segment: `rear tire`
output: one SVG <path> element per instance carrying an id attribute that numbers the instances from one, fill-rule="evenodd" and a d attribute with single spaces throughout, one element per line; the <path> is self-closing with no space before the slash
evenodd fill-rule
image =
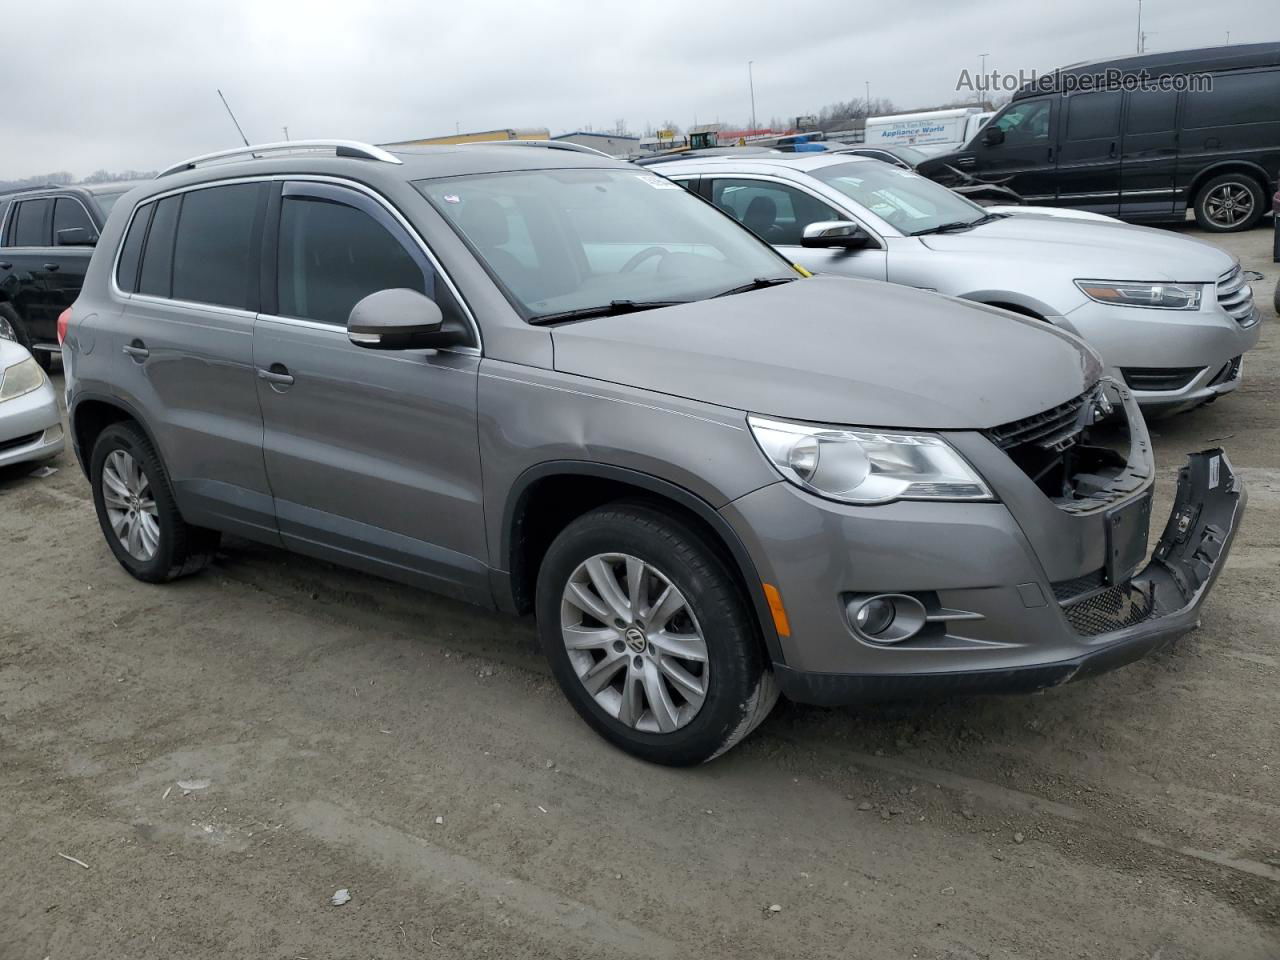
<path id="1" fill-rule="evenodd" d="M 1194 202 L 1195 217 L 1198 225 L 1205 230 L 1217 233 L 1238 232 L 1254 228 L 1266 213 L 1266 201 L 1262 186 L 1250 175 L 1243 173 L 1227 173 L 1211 179 L 1200 188 Z"/>
<path id="2" fill-rule="evenodd" d="M 164 466 L 146 434 L 133 422 L 118 422 L 105 428 L 94 443 L 90 461 L 90 473 L 94 502 L 101 528 L 114 555 L 127 572 L 138 580 L 150 583 L 167 582 L 197 572 L 211 561 L 221 538 L 218 532 L 186 524 L 179 513 Z"/>
<path id="3" fill-rule="evenodd" d="M 779 697 L 748 600 L 719 553 L 691 526 L 650 504 L 621 502 L 600 507 L 574 520 L 553 541 L 538 571 L 536 608 L 540 640 L 561 689 L 582 718 L 607 741 L 644 760 L 674 766 L 690 766 L 710 760 L 731 748 L 764 720 Z M 597 589 L 604 575 L 613 576 L 613 588 Z M 582 608 L 569 599 L 570 593 L 586 600 Z M 583 612 L 594 605 L 600 617 Z"/>

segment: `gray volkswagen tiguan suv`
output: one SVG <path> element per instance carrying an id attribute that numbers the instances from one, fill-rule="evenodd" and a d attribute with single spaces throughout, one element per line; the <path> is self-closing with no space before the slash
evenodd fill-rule
<path id="1" fill-rule="evenodd" d="M 73 437 L 110 550 L 133 577 L 159 583 L 199 570 L 227 532 L 536 618 L 542 644 L 568 700 L 598 733 L 637 756 L 673 765 L 702 762 L 730 748 L 765 717 L 779 694 L 819 705 L 953 692 L 1034 690 L 1121 665 L 1194 626 L 1239 521 L 1245 493 L 1220 449 L 1194 455 L 1182 470 L 1172 515 L 1150 561 L 1146 560 L 1154 469 L 1148 436 L 1129 389 L 1100 375 L 1099 357 L 1073 336 L 1003 311 L 883 283 L 806 275 L 717 209 L 653 173 L 589 154 L 501 144 L 400 150 L 336 141 L 256 147 L 181 163 L 118 202 L 105 227 L 79 299 L 60 323 Z"/>

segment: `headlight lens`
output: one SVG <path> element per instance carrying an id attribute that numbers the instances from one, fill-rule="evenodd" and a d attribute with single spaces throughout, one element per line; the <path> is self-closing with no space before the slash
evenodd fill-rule
<path id="1" fill-rule="evenodd" d="M 1128 306 L 1180 310 L 1199 310 L 1203 291 L 1203 284 L 1143 283 L 1137 282 L 1129 283 L 1077 280 L 1076 285 L 1089 298 L 1101 303 Z"/>
<path id="2" fill-rule="evenodd" d="M 44 373 L 35 359 L 28 356 L 28 358 L 6 368 L 0 376 L 0 401 L 16 398 L 39 388 L 44 382 Z"/>
<path id="3" fill-rule="evenodd" d="M 818 495 L 843 502 L 859 504 L 880 504 L 902 499 L 931 500 L 990 500 L 994 498 L 986 484 L 946 441 L 937 436 L 840 429 L 784 422 L 753 416 L 748 423 L 761 449 L 786 479 Z"/>

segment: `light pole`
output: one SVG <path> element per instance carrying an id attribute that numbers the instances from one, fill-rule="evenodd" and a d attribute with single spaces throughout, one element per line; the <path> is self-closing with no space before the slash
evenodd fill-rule
<path id="1" fill-rule="evenodd" d="M 1137 41 L 1137 53 L 1143 53 L 1144 39 L 1142 29 L 1142 4 L 1143 0 L 1137 0 L 1138 8 Z"/>
<path id="2" fill-rule="evenodd" d="M 748 60 L 749 83 L 751 106 L 751 129 L 756 130 L 756 110 L 754 96 L 753 73 L 753 60 Z"/>
<path id="3" fill-rule="evenodd" d="M 869 120 L 871 109 L 870 86 L 869 80 L 865 81 L 866 91 L 866 109 L 867 117 Z"/>
<path id="4" fill-rule="evenodd" d="M 981 65 L 980 76 L 984 78 L 986 74 L 985 67 L 985 61 L 989 55 L 988 53 L 980 54 Z M 985 101 L 984 91 L 979 87 L 978 94 L 980 103 L 986 102 Z M 988 85 L 988 92 L 990 88 Z"/>

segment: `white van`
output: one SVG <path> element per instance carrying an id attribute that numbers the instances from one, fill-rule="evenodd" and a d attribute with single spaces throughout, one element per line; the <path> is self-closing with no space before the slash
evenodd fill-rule
<path id="1" fill-rule="evenodd" d="M 871 118 L 866 123 L 865 142 L 867 146 L 907 145 L 932 155 L 959 149 L 970 140 L 995 113 L 982 111 L 977 106 Z"/>

